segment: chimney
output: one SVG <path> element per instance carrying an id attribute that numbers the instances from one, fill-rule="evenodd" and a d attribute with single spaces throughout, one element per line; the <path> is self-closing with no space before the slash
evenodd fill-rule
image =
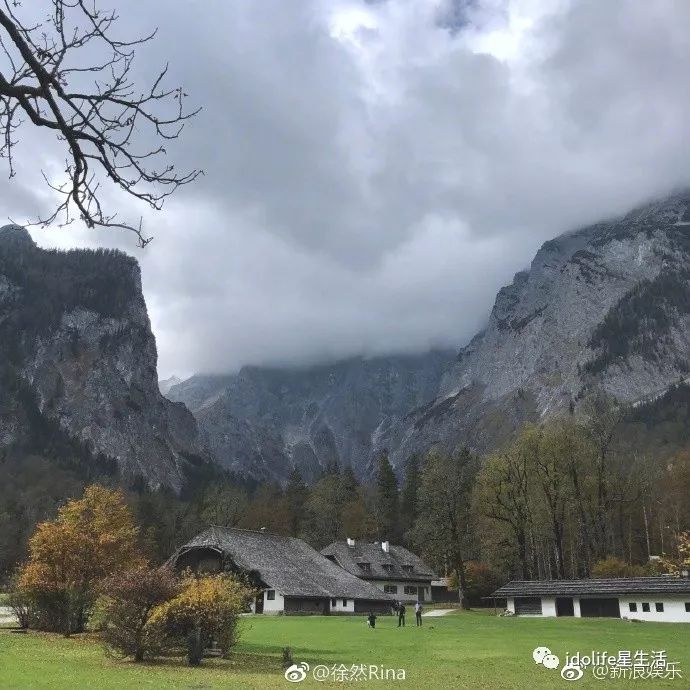
<path id="1" fill-rule="evenodd" d="M 354 548 L 355 544 L 355 540 L 351 538 L 348 537 L 347 540 L 347 546 L 351 548 Z"/>
<path id="2" fill-rule="evenodd" d="M 389 553 L 390 548 L 390 544 L 388 540 L 381 542 L 381 546 L 382 550 L 386 553 Z"/>

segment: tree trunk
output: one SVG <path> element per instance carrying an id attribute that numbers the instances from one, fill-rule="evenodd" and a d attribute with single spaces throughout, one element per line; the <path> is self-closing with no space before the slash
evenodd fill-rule
<path id="1" fill-rule="evenodd" d="M 460 607 L 464 610 L 470 610 L 469 601 L 467 597 L 467 584 L 465 572 L 464 561 L 462 557 L 458 554 L 456 554 L 455 561 L 455 568 L 458 575 L 458 579 L 460 592 Z"/>
<path id="2" fill-rule="evenodd" d="M 526 538 L 524 531 L 520 531 L 517 535 L 518 551 L 518 557 L 520 562 L 521 572 L 521 576 L 523 580 L 529 580 L 529 571 L 527 555 Z"/>
<path id="3" fill-rule="evenodd" d="M 187 640 L 188 648 L 188 662 L 190 666 L 197 666 L 201 664 L 203 656 L 203 641 L 200 626 L 196 625 L 189 635 Z"/>

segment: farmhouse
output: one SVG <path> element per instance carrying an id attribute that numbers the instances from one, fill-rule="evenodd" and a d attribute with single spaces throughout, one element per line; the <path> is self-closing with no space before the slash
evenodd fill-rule
<path id="1" fill-rule="evenodd" d="M 649 621 L 672 622 L 690 622 L 690 578 L 669 576 L 627 578 L 537 581 L 512 581 L 492 593 L 492 598 L 506 598 L 508 611 L 517 615 L 595 617 L 619 617 Z"/>
<path id="2" fill-rule="evenodd" d="M 420 558 L 402 546 L 392 545 L 387 541 L 380 542 L 358 542 L 349 538 L 345 541 L 335 541 L 320 551 L 328 559 L 349 573 L 373 585 L 398 601 L 431 601 L 431 581 L 438 579 L 431 569 Z"/>
<path id="3" fill-rule="evenodd" d="M 258 592 L 251 608 L 254 613 L 308 613 L 319 614 L 342 613 L 390 613 L 393 599 L 377 588 L 351 575 L 325 558 L 302 540 L 264 532 L 214 526 L 201 533 L 175 552 L 168 562 L 179 570 L 189 568 L 196 572 L 230 572 L 244 575 Z"/>

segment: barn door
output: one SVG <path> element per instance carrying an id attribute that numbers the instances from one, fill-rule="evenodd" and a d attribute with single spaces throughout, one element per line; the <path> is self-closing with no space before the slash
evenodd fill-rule
<path id="1" fill-rule="evenodd" d="M 590 598 L 584 599 L 580 598 L 581 617 L 620 617 L 619 602 L 617 598 Z"/>
<path id="2" fill-rule="evenodd" d="M 574 606 L 573 599 L 569 597 L 557 597 L 556 600 L 556 613 L 558 617 L 567 616 L 574 616 Z"/>

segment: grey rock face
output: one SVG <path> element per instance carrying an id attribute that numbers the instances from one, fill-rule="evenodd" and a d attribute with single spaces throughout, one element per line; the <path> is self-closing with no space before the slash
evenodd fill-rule
<path id="1" fill-rule="evenodd" d="M 186 463 L 207 461 L 197 438 L 196 422 L 184 405 L 166 400 L 159 394 L 156 371 L 157 352 L 141 290 L 140 273 L 136 260 L 118 252 L 59 252 L 39 250 L 24 229 L 8 225 L 0 230 L 0 343 L 8 369 L 3 371 L 5 387 L 0 392 L 0 402 L 6 413 L 0 417 L 0 447 L 29 441 L 30 428 L 24 423 L 29 402 L 43 419 L 56 422 L 64 433 L 86 445 L 93 452 L 115 460 L 124 477 L 142 476 L 150 486 L 167 486 L 179 491 L 183 483 Z"/>
<path id="2" fill-rule="evenodd" d="M 171 389 L 168 395 L 171 399 L 184 401 L 195 414 L 204 440 L 219 462 L 236 472 L 258 478 L 286 479 L 293 466 L 297 466 L 308 481 L 315 478 L 323 468 L 336 461 L 342 466 L 351 465 L 358 475 L 368 476 L 372 459 L 381 450 L 389 428 L 400 424 L 407 412 L 435 398 L 442 375 L 455 355 L 450 352 L 433 352 L 422 356 L 402 356 L 368 359 L 356 358 L 329 365 L 294 370 L 247 367 L 232 377 L 195 377 Z"/>

